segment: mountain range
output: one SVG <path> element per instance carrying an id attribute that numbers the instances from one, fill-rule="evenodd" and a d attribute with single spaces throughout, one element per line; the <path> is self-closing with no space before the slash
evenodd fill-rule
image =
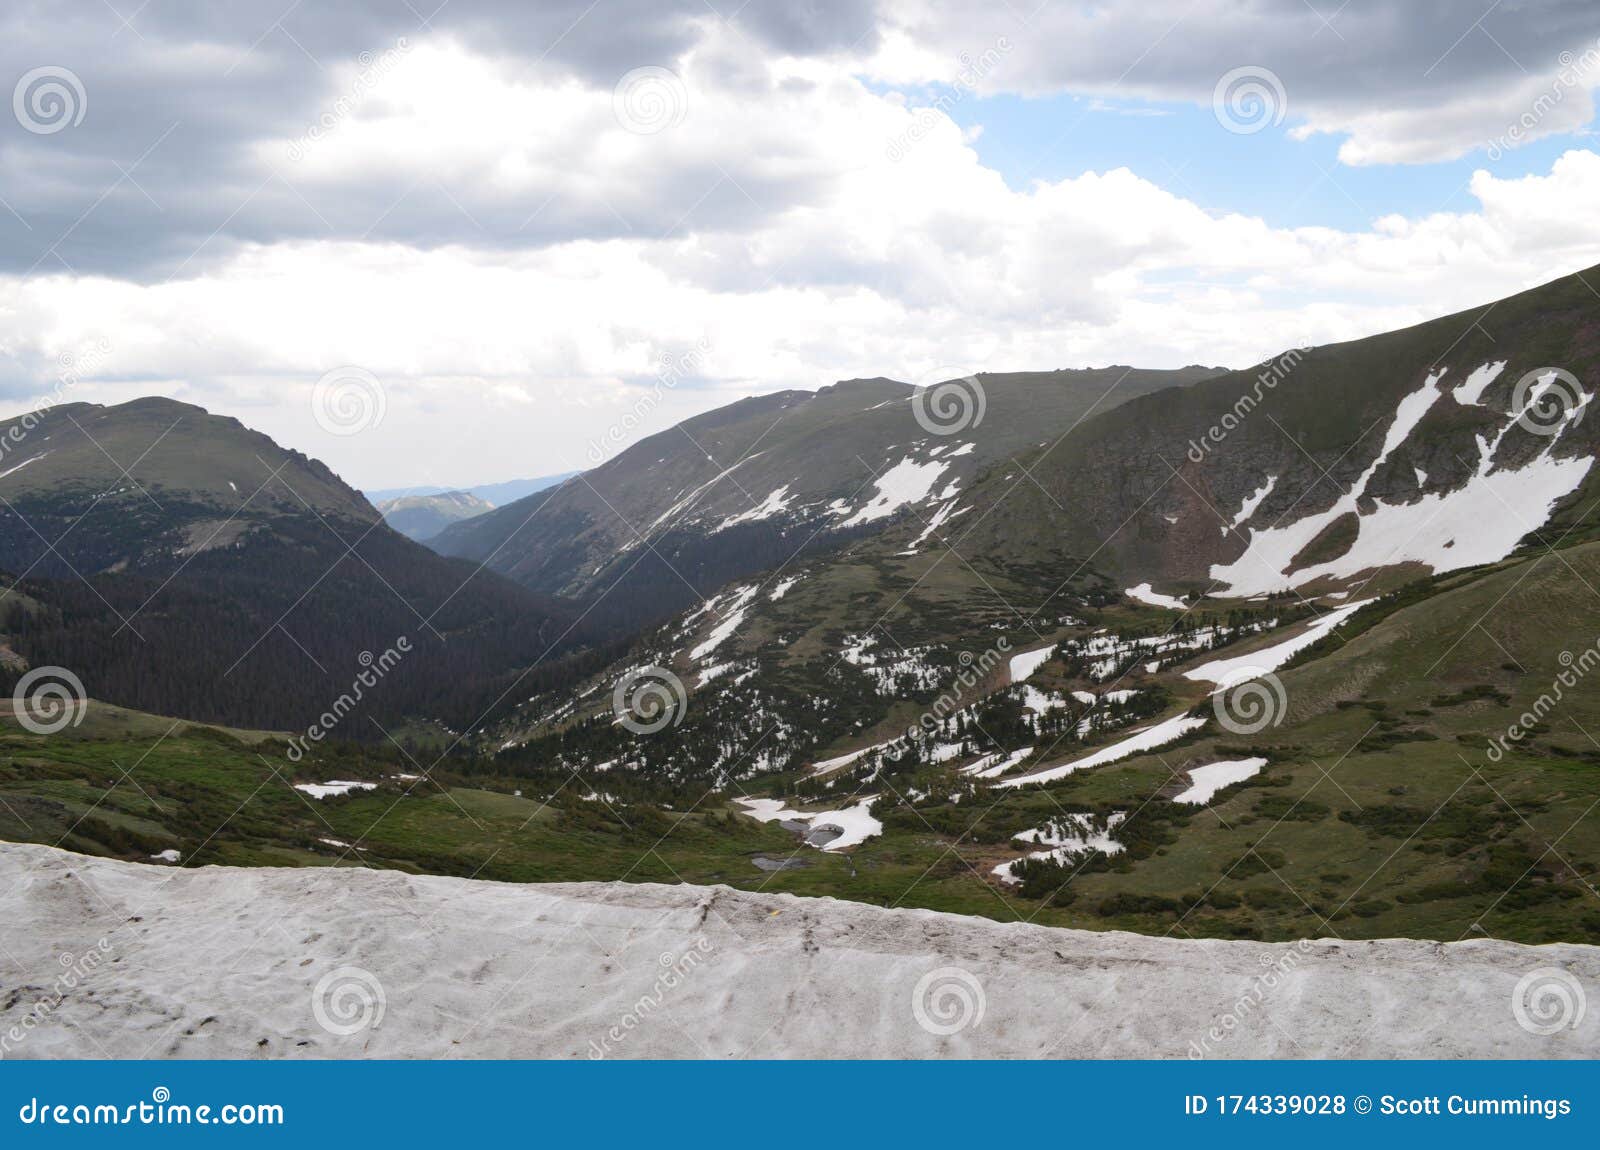
<path id="1" fill-rule="evenodd" d="M 424 543 L 449 525 L 493 510 L 493 504 L 467 491 L 451 491 L 432 494 L 399 496 L 375 502 L 375 507 L 390 527 L 411 539 Z"/>
<path id="2" fill-rule="evenodd" d="M 976 390 L 958 378 L 946 404 L 937 393 L 916 412 L 917 388 L 887 379 L 845 381 L 811 393 L 787 391 L 741 401 L 653 435 L 560 486 L 444 529 L 429 544 L 444 554 L 475 560 L 537 591 L 580 599 L 617 589 L 621 598 L 641 604 L 636 620 L 648 623 L 701 600 L 728 581 L 882 530 L 909 506 L 969 488 L 996 465 L 1037 444 L 1043 429 L 1071 427 L 1140 395 L 1180 387 L 1219 373 L 1217 368 L 1153 371 L 1116 367 L 1091 370 L 981 375 Z M 938 433 L 948 420 L 973 425 L 974 434 L 958 444 Z"/>
<path id="3" fill-rule="evenodd" d="M 27 818 L 0 830 L 28 837 L 24 822 L 77 835 L 77 847 L 125 857 L 156 847 L 215 861 L 304 864 L 361 850 L 367 863 L 516 880 L 632 877 L 747 885 L 1076 925 L 1267 939 L 1345 933 L 1447 937 L 1488 929 L 1530 942 L 1600 937 L 1600 917 L 1584 902 L 1600 869 L 1600 834 L 1582 822 L 1600 795 L 1600 697 L 1561 678 L 1596 665 L 1594 585 L 1600 578 L 1598 422 L 1587 416 L 1600 376 L 1600 305 L 1587 274 L 1565 277 L 1470 311 L 1346 344 L 1289 349 L 1255 366 L 956 374 L 921 387 L 879 377 L 749 398 L 633 443 L 588 471 L 489 510 L 463 492 L 376 507 L 321 464 L 225 418 L 167 400 L 63 405 L 0 427 L 1 664 L 12 683 L 42 665 L 73 669 L 104 713 L 74 738 L 14 733 L 0 797 Z M 362 666 L 405 636 L 410 648 L 335 735 L 292 760 L 300 788 L 346 779 L 308 815 L 294 793 L 218 841 L 189 842 L 183 821 L 130 800 L 125 824 L 79 830 L 70 782 L 111 755 L 153 754 L 151 794 L 210 811 L 242 796 L 306 724 L 317 724 Z M 149 713 L 226 727 L 183 727 L 159 753 L 139 745 Z M 191 759 L 205 748 L 216 774 L 198 780 Z"/>

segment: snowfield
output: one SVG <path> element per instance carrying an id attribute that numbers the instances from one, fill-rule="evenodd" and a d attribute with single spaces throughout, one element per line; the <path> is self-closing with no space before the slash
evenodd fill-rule
<path id="1" fill-rule="evenodd" d="M 950 467 L 947 461 L 934 461 L 919 463 L 909 456 L 883 472 L 875 479 L 876 494 L 862 507 L 839 526 L 846 528 L 886 518 L 908 504 L 918 503 L 930 498 L 939 478 Z M 936 498 L 943 499 L 953 498 L 955 491 L 948 489 Z"/>
<path id="2" fill-rule="evenodd" d="M 0 1033 L 12 1029 L 58 983 L 65 955 L 106 955 L 6 1056 L 15 1058 L 962 1057 L 1414 1057 L 1571 1058 L 1600 1056 L 1600 1011 L 1589 1010 L 1577 1029 L 1540 1037 L 1518 1026 L 1510 1005 L 1518 980 L 1533 970 L 1558 967 L 1591 988 L 1600 980 L 1600 948 L 1576 945 L 1533 947 L 1483 940 L 1446 944 L 1401 940 L 1275 944 L 1187 940 L 1065 930 L 716 887 L 610 884 L 517 885 L 356 869 L 206 868 L 183 870 L 94 859 L 44 847 L 0 844 L 0 920 L 8 925 Z M 914 1002 L 934 972 L 957 967 L 982 988 L 983 1016 L 945 1037 L 919 1026 Z M 361 988 L 384 1009 L 358 1009 L 360 994 L 332 995 L 339 986 Z"/>
<path id="3" fill-rule="evenodd" d="M 1525 535 L 1546 523 L 1557 504 L 1581 486 L 1594 461 L 1587 455 L 1557 457 L 1552 453 L 1567 430 L 1579 420 L 1593 397 L 1586 393 L 1552 430 L 1543 452 L 1517 469 L 1497 468 L 1496 450 L 1524 412 L 1509 413 L 1493 441 L 1478 440 L 1479 458 L 1475 473 L 1454 490 L 1425 494 L 1415 502 L 1395 505 L 1375 499 L 1373 511 L 1361 512 L 1360 503 L 1373 476 L 1441 398 L 1442 368 L 1400 401 L 1376 458 L 1330 508 L 1286 524 L 1250 531 L 1246 550 L 1234 562 L 1210 567 L 1211 578 L 1228 585 L 1228 591 L 1212 593 L 1238 598 L 1295 588 L 1324 577 L 1351 578 L 1377 568 L 1411 562 L 1424 564 L 1437 574 L 1501 560 L 1510 554 Z M 1289 564 L 1324 530 L 1347 514 L 1356 516 L 1357 535 L 1345 552 L 1333 560 L 1289 572 Z M 1496 362 L 1476 369 L 1452 394 L 1457 403 L 1473 406 L 1504 365 Z M 1551 376 L 1544 377 L 1540 391 L 1550 386 Z"/>

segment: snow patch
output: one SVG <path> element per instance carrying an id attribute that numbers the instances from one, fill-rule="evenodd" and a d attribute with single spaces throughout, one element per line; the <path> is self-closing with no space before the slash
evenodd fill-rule
<path id="1" fill-rule="evenodd" d="M 789 495 L 790 485 L 786 484 L 771 492 L 760 504 L 746 511 L 726 518 L 713 531 L 719 532 L 740 524 L 765 520 L 788 510 L 793 498 Z"/>
<path id="2" fill-rule="evenodd" d="M 1067 701 L 1052 693 L 1043 691 L 1031 685 L 1024 685 L 1023 708 L 1041 716 L 1058 709 L 1066 709 Z"/>
<path id="3" fill-rule="evenodd" d="M 1027 759 L 1035 751 L 1032 745 L 1011 753 L 995 752 L 984 755 L 968 766 L 961 769 L 962 773 L 979 778 L 991 778 L 998 777 Z"/>
<path id="4" fill-rule="evenodd" d="M 36 456 L 32 456 L 3 471 L 0 471 L 0 480 L 20 470 L 33 462 L 46 456 L 50 453 L 47 451 Z"/>
<path id="5" fill-rule="evenodd" d="M 1503 371 L 1506 366 L 1506 360 L 1487 362 L 1470 373 L 1464 381 L 1453 389 L 1451 393 L 1456 402 L 1464 406 L 1481 406 L 1480 400 L 1483 393 Z"/>
<path id="6" fill-rule="evenodd" d="M 1045 663 L 1051 658 L 1057 648 L 1055 644 L 1040 649 L 1012 656 L 1009 661 L 1009 674 L 1012 683 L 1020 683 L 1028 679 Z"/>
<path id="7" fill-rule="evenodd" d="M 736 632 L 743 622 L 749 607 L 759 589 L 758 585 L 747 585 L 728 593 L 729 602 L 726 607 L 719 608 L 722 617 L 702 642 L 691 650 L 690 658 L 697 661 L 705 658 Z"/>
<path id="8" fill-rule="evenodd" d="M 1207 718 L 1181 714 L 1153 726 L 1141 729 L 1128 737 L 1080 759 L 1035 773 L 1001 781 L 997 786 L 1011 788 L 1029 784 L 1049 782 L 1082 770 L 1118 761 L 1175 742 L 1206 724 Z"/>
<path id="9" fill-rule="evenodd" d="M 1247 667 L 1262 673 L 1273 671 L 1284 665 L 1300 651 L 1310 647 L 1373 600 L 1365 599 L 1344 605 L 1325 614 L 1315 621 L 1302 633 L 1273 646 L 1230 658 L 1211 661 L 1185 672 L 1184 677 L 1190 680 L 1220 683 Z"/>
<path id="10" fill-rule="evenodd" d="M 1267 763 L 1267 758 L 1253 757 L 1239 760 L 1222 761 L 1189 769 L 1190 786 L 1178 795 L 1174 796 L 1172 801 L 1192 805 L 1205 805 L 1219 790 L 1257 775 Z"/>
<path id="11" fill-rule="evenodd" d="M 881 834 L 883 829 L 881 822 L 871 816 L 870 809 L 878 795 L 863 797 L 855 806 L 820 812 L 805 813 L 784 807 L 780 800 L 740 798 L 734 801 L 746 808 L 745 813 L 763 822 L 782 820 L 809 824 L 811 834 L 830 828 L 839 831 L 838 836 L 820 845 L 819 850 L 834 852 L 860 845 L 868 839 Z"/>
<path id="12" fill-rule="evenodd" d="M 1188 609 L 1188 605 L 1181 600 L 1174 597 L 1156 593 L 1149 581 L 1123 591 L 1125 595 L 1130 599 L 1153 606 L 1184 611 Z"/>
<path id="13" fill-rule="evenodd" d="M 1248 596 L 1293 588 L 1326 576 L 1348 579 L 1368 570 L 1408 562 L 1422 563 L 1437 574 L 1501 560 L 1529 533 L 1546 522 L 1556 503 L 1578 489 L 1594 462 L 1588 455 L 1556 459 L 1551 453 L 1562 435 L 1586 408 L 1589 398 L 1572 410 L 1541 454 L 1517 470 L 1492 470 L 1495 451 L 1520 414 L 1515 412 L 1491 443 L 1479 438 L 1480 459 L 1476 473 L 1454 491 L 1427 493 L 1414 503 L 1393 506 L 1378 500 L 1373 513 L 1360 515 L 1358 505 L 1373 475 L 1439 398 L 1440 371 L 1401 402 L 1377 458 L 1334 506 L 1286 526 L 1253 532 L 1244 553 L 1232 563 L 1212 566 L 1211 577 L 1228 585 L 1230 596 Z M 1293 559 L 1336 518 L 1357 512 L 1358 536 L 1347 552 L 1334 560 L 1285 574 Z"/>
<path id="14" fill-rule="evenodd" d="M 953 500 L 938 507 L 925 525 L 923 530 L 911 544 L 906 554 L 911 554 L 948 520 L 954 511 L 956 504 Z"/>
<path id="15" fill-rule="evenodd" d="M 1047 846 L 1054 849 L 1030 853 L 1026 858 L 1036 860 L 1052 859 L 1061 863 L 1095 851 L 1110 855 L 1119 854 L 1125 847 L 1109 835 L 1126 817 L 1126 812 L 1116 812 L 1106 817 L 1103 823 L 1092 813 L 1068 813 L 1059 821 L 1015 835 L 1013 840 Z M 1008 884 L 1018 884 L 1022 880 L 1011 872 L 1015 860 L 994 866 L 992 873 Z"/>
<path id="16" fill-rule="evenodd" d="M 817 762 L 813 765 L 812 776 L 818 776 L 833 772 L 854 763 L 870 753 L 881 750 L 890 746 L 892 742 L 887 742 L 871 746 L 830 759 Z"/>
<path id="17" fill-rule="evenodd" d="M 937 460 L 920 463 L 908 456 L 886 471 L 875 480 L 877 494 L 840 526 L 845 528 L 889 517 L 903 506 L 927 499 L 932 492 L 939 478 L 949 466 L 947 461 Z"/>
<path id="18" fill-rule="evenodd" d="M 1224 537 L 1248 521 L 1268 495 L 1274 490 L 1278 476 L 1269 475 L 1265 484 L 1244 500 L 1242 505 L 1229 524 L 1221 529 Z"/>
<path id="19" fill-rule="evenodd" d="M 366 782 L 334 780 L 324 784 L 295 784 L 293 788 L 320 800 L 327 797 L 337 797 L 356 791 L 375 790 L 378 784 Z"/>

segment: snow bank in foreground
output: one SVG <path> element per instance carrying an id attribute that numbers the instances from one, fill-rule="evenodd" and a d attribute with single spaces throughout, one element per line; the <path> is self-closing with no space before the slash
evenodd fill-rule
<path id="1" fill-rule="evenodd" d="M 613 884 L 516 885 L 351 868 L 206 868 L 186 870 L 112 862 L 35 846 L 0 845 L 0 921 L 7 923 L 7 996 L 0 1000 L 0 1032 L 17 1025 L 62 973 L 61 954 L 85 954 L 103 937 L 115 961 L 98 966 L 7 1057 L 297 1058 L 702 1057 L 1128 1057 L 1552 1058 L 1600 1056 L 1600 1012 L 1590 1009 L 1577 1028 L 1542 1037 L 1520 1028 L 1509 1005 L 1519 978 L 1538 968 L 1561 967 L 1586 986 L 1600 985 L 1600 948 L 1574 945 L 1527 947 L 1487 940 L 1445 944 L 1404 940 L 1262 944 L 1085 932 L 715 887 Z M 983 990 L 983 1019 L 942 1038 L 918 1025 L 913 1007 L 933 971 L 957 966 Z M 340 984 L 340 971 L 383 993 L 382 1023 L 337 1036 L 318 1024 L 313 1003 Z M 627 1014 L 633 1023 L 618 1043 L 606 1037 Z M 665 989 L 663 954 L 679 973 Z M 638 1014 L 642 998 L 662 1008 Z"/>

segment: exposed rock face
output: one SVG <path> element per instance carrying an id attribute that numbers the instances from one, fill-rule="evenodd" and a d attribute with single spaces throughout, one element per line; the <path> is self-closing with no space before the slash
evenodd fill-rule
<path id="1" fill-rule="evenodd" d="M 1529 947 L 1500 942 L 1322 941 L 1287 944 L 1179 940 L 1001 924 L 959 916 L 690 886 L 602 884 L 523 886 L 375 871 L 207 868 L 187 870 L 104 861 L 37 846 L 0 845 L 0 920 L 8 924 L 0 1026 L 6 1057 L 1349 1057 L 1594 1057 L 1600 1053 L 1600 1011 L 1589 1010 L 1576 1027 L 1541 1036 L 1518 1022 L 1512 999 L 1529 974 L 1592 991 L 1600 984 L 1600 948 L 1572 945 Z"/>

